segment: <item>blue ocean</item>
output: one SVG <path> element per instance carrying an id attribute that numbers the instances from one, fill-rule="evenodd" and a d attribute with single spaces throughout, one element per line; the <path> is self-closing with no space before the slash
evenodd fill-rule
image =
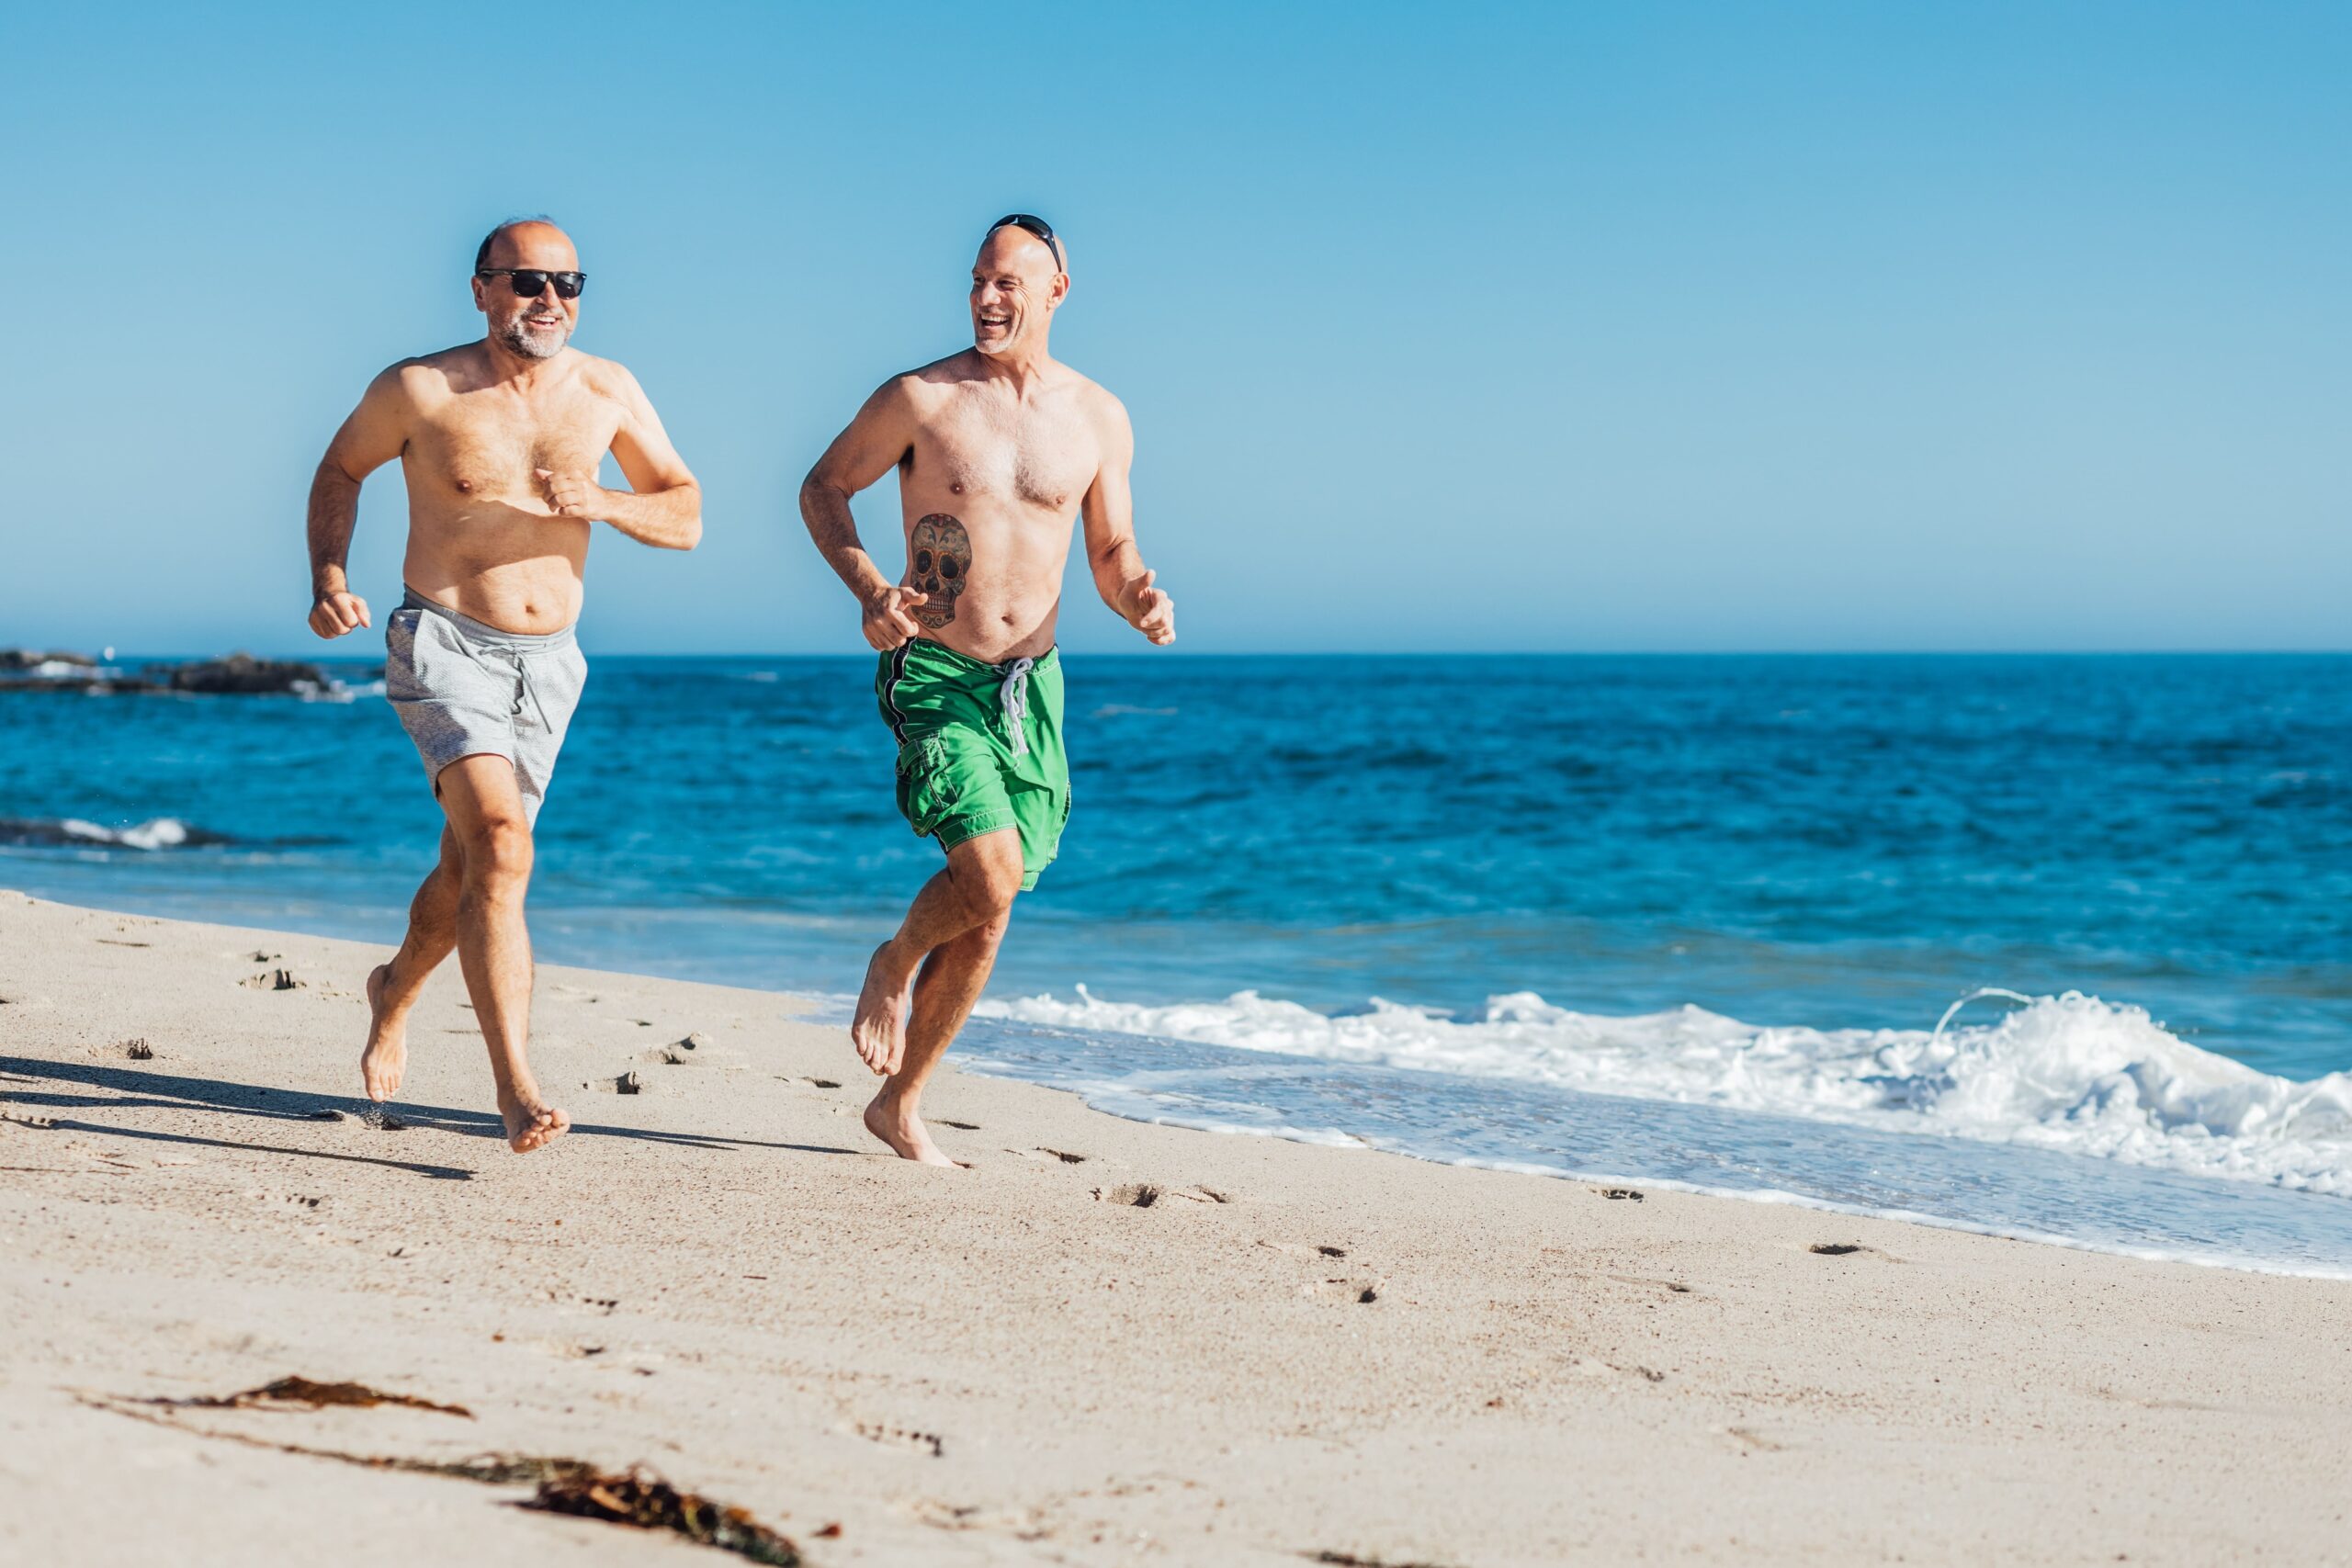
<path id="1" fill-rule="evenodd" d="M 2352 1277 L 2352 657 L 1068 657 L 1076 805 L 1060 858 L 1020 909 L 989 998 L 958 1052 L 970 1068 L 1068 1088 L 1118 1114 L 1572 1177 L 1688 1187 L 2158 1257 Z M 545 959 L 843 998 L 939 853 L 896 817 L 869 658 L 595 658 L 587 694 L 541 819 L 532 924 Z M 369 666 L 347 663 L 321 698 L 0 693 L 0 883 L 77 903 L 392 942 L 437 837 L 438 811 Z"/>

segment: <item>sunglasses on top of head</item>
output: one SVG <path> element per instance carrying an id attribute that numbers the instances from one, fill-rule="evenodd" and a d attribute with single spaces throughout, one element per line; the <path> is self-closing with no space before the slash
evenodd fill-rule
<path id="1" fill-rule="evenodd" d="M 526 299 L 537 298 L 551 281 L 559 298 L 569 300 L 578 298 L 584 290 L 585 274 L 578 271 L 551 271 L 537 269 L 479 268 L 476 276 L 504 276 L 514 294 Z"/>
<path id="2" fill-rule="evenodd" d="M 1018 228 L 1046 243 L 1058 266 L 1063 265 L 1063 253 L 1057 237 L 1049 224 L 1042 219 L 1027 213 L 1014 213 L 1001 218 L 989 227 L 989 235 L 1008 226 Z"/>

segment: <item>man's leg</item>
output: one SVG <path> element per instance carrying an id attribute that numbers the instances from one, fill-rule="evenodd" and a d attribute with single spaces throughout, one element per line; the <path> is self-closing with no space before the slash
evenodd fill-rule
<path id="1" fill-rule="evenodd" d="M 360 1063 L 367 1097 L 380 1103 L 398 1092 L 404 1076 L 406 1020 L 431 973 L 454 950 L 462 872 L 462 856 L 454 829 L 446 827 L 440 839 L 440 861 L 421 885 L 412 903 L 409 926 L 403 942 L 391 960 L 371 971 L 365 987 L 371 1011 L 371 1027 Z"/>
<path id="2" fill-rule="evenodd" d="M 925 928 L 918 925 L 918 916 L 945 925 L 947 917 L 935 908 L 923 909 L 942 880 L 964 909 L 960 927 L 912 960 L 920 976 L 912 981 L 912 1021 L 896 1034 L 893 1051 L 876 1070 L 887 1075 L 885 1085 L 865 1111 L 865 1126 L 904 1157 L 939 1165 L 951 1164 L 932 1142 L 918 1114 L 921 1092 L 982 992 L 993 964 L 1023 874 L 1018 834 L 1009 829 L 967 840 L 950 852 L 948 868 L 924 888 L 899 935 L 876 955 L 879 964 L 896 945 L 922 941 Z M 905 987 L 889 998 L 890 1022 L 897 1025 Z"/>
<path id="3" fill-rule="evenodd" d="M 534 975 L 524 910 L 532 861 L 532 836 L 512 764 L 504 757 L 483 754 L 461 758 L 439 774 L 440 797 L 461 852 L 461 877 L 456 920 L 457 948 L 467 986 L 490 1053 L 499 1106 L 511 1147 L 528 1153 L 568 1129 L 569 1117 L 542 1100 L 526 1058 Z"/>
<path id="4" fill-rule="evenodd" d="M 874 951 L 851 1026 L 853 1042 L 868 1068 L 882 1076 L 899 1072 L 907 1048 L 904 1024 L 910 990 L 925 959 L 936 949 L 1009 912 L 1023 874 L 1018 832 L 1008 828 L 964 840 L 948 852 L 948 864 L 921 889 L 897 935 Z"/>

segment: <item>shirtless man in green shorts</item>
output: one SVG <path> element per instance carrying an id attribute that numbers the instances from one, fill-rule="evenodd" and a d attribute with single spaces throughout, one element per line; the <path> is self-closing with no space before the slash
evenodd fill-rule
<path id="1" fill-rule="evenodd" d="M 1049 324 L 1070 288 L 1066 248 L 1043 220 L 1014 214 L 989 229 L 970 275 L 974 347 L 891 379 L 876 391 L 811 470 L 801 490 L 801 513 L 817 545 L 862 604 L 864 637 L 880 654 L 876 698 L 897 742 L 897 802 L 917 834 L 938 839 L 947 865 L 922 886 L 897 934 L 872 954 L 850 1032 L 861 1057 L 886 1082 L 864 1113 L 867 1129 L 904 1158 L 949 1166 L 918 1114 L 922 1090 L 985 987 L 1017 893 L 1031 888 L 1055 854 L 1070 804 L 1056 629 L 1074 507 L 1082 518 L 1091 574 L 1104 602 L 1156 646 L 1174 640 L 1173 604 L 1144 567 L 1134 538 L 1129 478 L 1134 439 L 1125 407 L 1109 392 L 1048 355 Z M 899 474 L 908 568 L 894 582 L 861 546 L 849 502 L 895 468 Z"/>

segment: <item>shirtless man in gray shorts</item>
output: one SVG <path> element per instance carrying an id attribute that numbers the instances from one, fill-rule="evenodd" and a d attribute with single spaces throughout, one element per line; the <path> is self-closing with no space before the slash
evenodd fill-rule
<path id="1" fill-rule="evenodd" d="M 329 446 L 311 490 L 308 532 L 314 598 L 309 626 L 325 639 L 373 626 L 368 604 L 351 591 L 345 572 L 362 480 L 394 457 L 401 462 L 410 509 L 402 605 L 388 618 L 386 686 L 446 815 L 438 863 L 414 896 L 405 942 L 366 982 L 372 1022 L 360 1066 L 368 1097 L 380 1103 L 398 1091 L 405 1070 L 405 1021 L 432 970 L 455 949 L 490 1053 L 499 1109 L 512 1149 L 527 1153 L 561 1134 L 570 1120 L 542 1097 L 526 1059 L 534 972 L 524 915 L 535 821 L 586 671 L 572 637 L 594 520 L 650 546 L 689 550 L 701 537 L 701 493 L 638 383 L 623 367 L 569 348 L 584 282 L 571 242 L 551 222 L 531 219 L 500 225 L 479 249 L 470 289 L 489 328 L 483 340 L 395 364 L 377 377 Z M 633 489 L 605 491 L 594 477 L 608 450 Z"/>

